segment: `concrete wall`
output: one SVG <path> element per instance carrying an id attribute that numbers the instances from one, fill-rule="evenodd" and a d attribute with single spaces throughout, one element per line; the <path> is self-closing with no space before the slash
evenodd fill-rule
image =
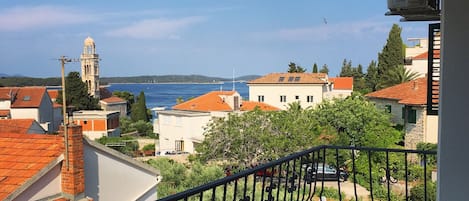
<path id="1" fill-rule="evenodd" d="M 11 118 L 14 119 L 20 119 L 31 118 L 36 120 L 37 122 L 42 123 L 39 119 L 39 110 L 36 108 L 12 108 L 11 110 L 10 108 Z M 48 129 L 46 128 L 45 128 L 46 130 Z"/>
<path id="2" fill-rule="evenodd" d="M 85 183 L 85 195 L 91 197 L 94 201 L 105 200 L 156 200 L 156 195 L 157 191 L 156 187 L 157 179 L 156 175 L 127 161 L 96 148 L 86 143 L 84 145 Z"/>
<path id="3" fill-rule="evenodd" d="M 284 110 L 287 109 L 289 103 L 300 102 L 301 106 L 305 108 L 319 104 L 323 100 L 324 84 L 290 84 L 286 85 L 276 84 L 257 84 L 253 85 L 249 85 L 249 101 L 258 101 L 258 96 L 263 94 L 264 98 L 264 102 L 271 105 Z M 286 102 L 280 102 L 280 96 L 284 96 L 282 95 L 286 96 Z M 313 102 L 307 102 L 307 96 L 313 96 Z M 298 99 L 294 96 L 299 96 L 299 99 Z"/>
<path id="4" fill-rule="evenodd" d="M 404 124 L 404 120 L 402 118 L 402 109 L 404 106 L 400 104 L 399 104 L 397 100 L 379 99 L 373 98 L 369 98 L 370 101 L 374 102 L 377 107 L 378 108 L 384 110 L 386 109 L 386 105 L 391 105 L 391 114 L 390 112 L 392 122 L 396 124 L 400 124 L 402 125 Z"/>
<path id="5" fill-rule="evenodd" d="M 413 72 L 416 72 L 420 75 L 417 77 L 425 77 L 427 73 L 428 69 L 428 60 L 413 60 L 412 63 L 412 65 L 405 65 L 405 69 L 406 68 Z"/>
<path id="6" fill-rule="evenodd" d="M 426 125 L 426 129 L 425 133 L 426 133 L 424 141 L 430 143 L 437 143 L 438 141 L 438 119 L 439 119 L 437 115 L 427 115 Z"/>

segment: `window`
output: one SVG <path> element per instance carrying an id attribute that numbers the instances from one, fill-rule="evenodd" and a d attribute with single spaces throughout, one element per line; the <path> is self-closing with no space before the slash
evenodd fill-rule
<path id="1" fill-rule="evenodd" d="M 294 78 L 295 77 L 289 77 L 288 80 L 288 82 L 292 82 Z"/>
<path id="2" fill-rule="evenodd" d="M 313 96 L 311 95 L 309 96 L 307 96 L 307 102 L 313 102 Z"/>
<path id="3" fill-rule="evenodd" d="M 258 98 L 258 102 L 264 102 L 264 96 L 263 95 L 259 95 Z"/>
<path id="4" fill-rule="evenodd" d="M 296 100 L 299 100 L 299 96 L 297 94 L 295 97 Z"/>
<path id="5" fill-rule="evenodd" d="M 280 76 L 278 82 L 283 82 L 285 78 L 285 77 L 282 76 L 281 78 Z"/>
<path id="6" fill-rule="evenodd" d="M 293 81 L 297 82 L 300 81 L 300 77 L 295 77 L 295 80 Z"/>
<path id="7" fill-rule="evenodd" d="M 175 151 L 184 151 L 184 141 L 182 140 L 176 140 L 175 143 Z"/>
<path id="8" fill-rule="evenodd" d="M 401 115 L 402 119 L 405 119 L 405 111 L 406 113 L 405 107 L 402 107 L 402 117 Z"/>
<path id="9" fill-rule="evenodd" d="M 286 96 L 285 95 L 281 95 L 280 98 L 280 102 L 286 102 Z"/>
<path id="10" fill-rule="evenodd" d="M 391 113 L 392 109 L 391 111 L 392 108 L 391 105 L 385 105 L 385 110 L 387 113 Z"/>
<path id="11" fill-rule="evenodd" d="M 415 124 L 416 122 L 417 117 L 416 112 L 416 110 L 414 109 L 409 109 L 408 112 L 407 117 L 407 121 L 408 123 L 412 123 Z"/>

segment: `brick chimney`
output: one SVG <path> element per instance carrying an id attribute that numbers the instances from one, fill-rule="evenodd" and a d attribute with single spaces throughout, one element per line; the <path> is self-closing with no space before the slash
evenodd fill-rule
<path id="1" fill-rule="evenodd" d="M 84 198 L 85 185 L 84 164 L 84 159 L 83 140 L 82 127 L 78 125 L 68 125 L 67 129 L 68 137 L 68 154 L 64 148 L 64 154 L 66 154 L 66 158 L 63 162 L 61 173 L 62 179 L 61 184 L 64 197 L 73 200 L 79 200 Z M 64 132 L 64 125 L 60 129 L 59 133 L 63 136 Z M 68 164 L 66 163 L 68 158 Z"/>

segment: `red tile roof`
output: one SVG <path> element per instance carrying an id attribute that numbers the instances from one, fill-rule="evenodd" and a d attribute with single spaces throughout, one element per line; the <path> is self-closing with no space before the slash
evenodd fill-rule
<path id="1" fill-rule="evenodd" d="M 55 135 L 42 135 L 32 134 L 28 135 L 22 134 L 4 133 L 0 133 L 0 200 L 4 200 L 8 196 L 30 180 L 49 164 L 58 158 L 63 152 L 63 138 Z"/>
<path id="2" fill-rule="evenodd" d="M 108 103 L 126 103 L 126 100 L 123 99 L 116 96 L 112 96 L 108 98 L 101 99 L 101 101 Z"/>
<path id="3" fill-rule="evenodd" d="M 248 101 L 243 101 L 242 103 L 241 110 L 244 111 L 249 111 L 253 110 L 257 107 L 259 107 L 260 110 L 267 111 L 279 111 L 280 109 L 276 107 L 270 105 L 262 102 Z"/>
<path id="4" fill-rule="evenodd" d="M 27 131 L 29 131 L 35 120 L 33 119 L 0 119 L 0 133 L 16 133 L 21 134 L 30 133 Z M 41 132 L 42 133 L 44 131 L 38 131 L 37 133 Z"/>
<path id="5" fill-rule="evenodd" d="M 213 91 L 208 93 L 192 99 L 179 104 L 174 106 L 173 109 L 177 110 L 200 111 L 231 111 L 233 110 L 228 103 L 225 102 L 221 96 L 227 96 L 234 95 L 236 91 Z M 239 101 L 241 102 L 241 96 Z"/>
<path id="6" fill-rule="evenodd" d="M 14 94 L 16 94 L 19 88 L 17 87 L 0 87 L 0 100 L 10 100 L 13 95 L 14 97 Z"/>
<path id="7" fill-rule="evenodd" d="M 0 110 L 0 117 L 8 117 L 10 114 L 10 110 L 9 109 L 7 110 Z"/>
<path id="8" fill-rule="evenodd" d="M 334 83 L 334 89 L 339 90 L 353 90 L 353 77 L 337 77 L 335 78 L 329 78 L 329 82 L 330 81 Z"/>
<path id="9" fill-rule="evenodd" d="M 427 78 L 418 78 L 418 79 L 390 87 L 377 91 L 365 95 L 365 96 L 373 98 L 389 99 L 393 100 L 397 100 L 400 104 L 411 105 L 427 105 Z"/>
<path id="10" fill-rule="evenodd" d="M 14 100 L 11 105 L 11 108 L 35 108 L 39 107 L 46 92 L 46 88 L 44 87 L 20 87 L 18 91 Z"/>
<path id="11" fill-rule="evenodd" d="M 278 83 L 285 84 L 324 84 L 328 82 L 326 82 L 327 74 L 321 73 L 273 73 L 266 75 L 257 79 L 248 82 L 248 84 L 280 84 Z"/>
<path id="12" fill-rule="evenodd" d="M 416 56 L 415 56 L 411 59 L 418 60 L 428 60 L 428 52 L 429 51 L 425 52 Z M 440 58 L 440 50 L 434 50 L 434 58 Z"/>
<path id="13" fill-rule="evenodd" d="M 52 100 L 56 100 L 58 98 L 59 94 L 59 90 L 47 90 L 47 92 L 49 95 L 51 99 Z"/>

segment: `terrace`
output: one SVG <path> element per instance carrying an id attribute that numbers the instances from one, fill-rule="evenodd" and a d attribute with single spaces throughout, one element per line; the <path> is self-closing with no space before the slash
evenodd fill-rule
<path id="1" fill-rule="evenodd" d="M 469 162 L 466 155 L 469 151 L 467 129 L 469 109 L 469 95 L 468 91 L 469 81 L 467 77 L 469 73 L 469 59 L 467 59 L 469 43 L 469 27 L 465 25 L 469 16 L 469 1 L 460 1 L 444 0 L 441 5 L 441 69 L 439 103 L 439 137 L 437 173 L 437 200 L 449 201 L 458 200 L 467 200 L 467 182 L 469 178 L 469 174 L 464 174 L 469 166 Z M 322 187 L 323 183 L 318 181 L 308 184 L 304 178 L 304 172 L 297 163 L 301 164 L 302 156 L 307 156 L 313 158 L 319 156 L 319 150 L 327 150 L 325 154 L 339 150 L 359 150 L 359 157 L 363 158 L 364 153 L 370 152 L 374 155 L 375 149 L 369 148 L 343 148 L 322 146 L 256 167 L 205 185 L 197 187 L 188 191 L 168 197 L 161 200 L 176 200 L 180 199 L 187 200 L 194 199 L 203 200 L 207 198 L 211 200 L 262 200 L 289 200 L 293 198 L 297 200 L 303 200 L 303 194 L 307 198 L 314 193 L 320 197 L 325 191 L 314 191 L 319 183 Z M 427 152 L 388 150 L 377 149 L 376 152 L 384 152 L 386 156 L 394 152 L 407 154 L 418 153 L 423 154 L 423 164 L 424 170 L 428 156 L 436 153 Z M 264 176 L 259 179 L 251 179 L 256 172 L 269 169 L 278 168 L 279 175 Z M 375 185 L 370 185 L 370 200 L 376 200 L 374 192 Z M 358 175 L 353 165 L 356 160 L 352 160 L 352 169 L 350 173 L 351 179 Z M 386 165 L 386 177 L 388 182 L 393 174 Z M 276 176 L 280 182 L 275 188 L 270 187 Z M 368 172 L 370 180 L 377 179 L 372 170 Z M 430 175 L 424 174 L 424 183 L 428 182 Z M 228 194 L 231 185 L 236 193 Z M 250 186 L 256 187 L 251 191 L 243 190 Z M 408 188 L 409 184 L 408 177 L 403 184 Z M 391 190 L 391 185 L 386 182 L 386 187 Z M 403 155 L 402 163 L 408 164 Z M 295 178 L 290 175 L 294 173 L 299 175 Z M 223 195 L 218 199 L 217 192 Z M 261 186 L 257 190 L 257 181 Z M 366 166 L 373 169 L 373 164 Z M 354 200 L 358 200 L 358 196 L 354 196 Z M 392 192 L 388 189 L 385 194 Z M 339 189 L 341 183 L 337 181 Z M 340 196 L 338 200 L 345 200 Z M 350 156 L 356 157 L 355 153 Z M 409 166 L 404 165 L 404 169 Z M 287 194 L 291 198 L 286 198 Z"/>

